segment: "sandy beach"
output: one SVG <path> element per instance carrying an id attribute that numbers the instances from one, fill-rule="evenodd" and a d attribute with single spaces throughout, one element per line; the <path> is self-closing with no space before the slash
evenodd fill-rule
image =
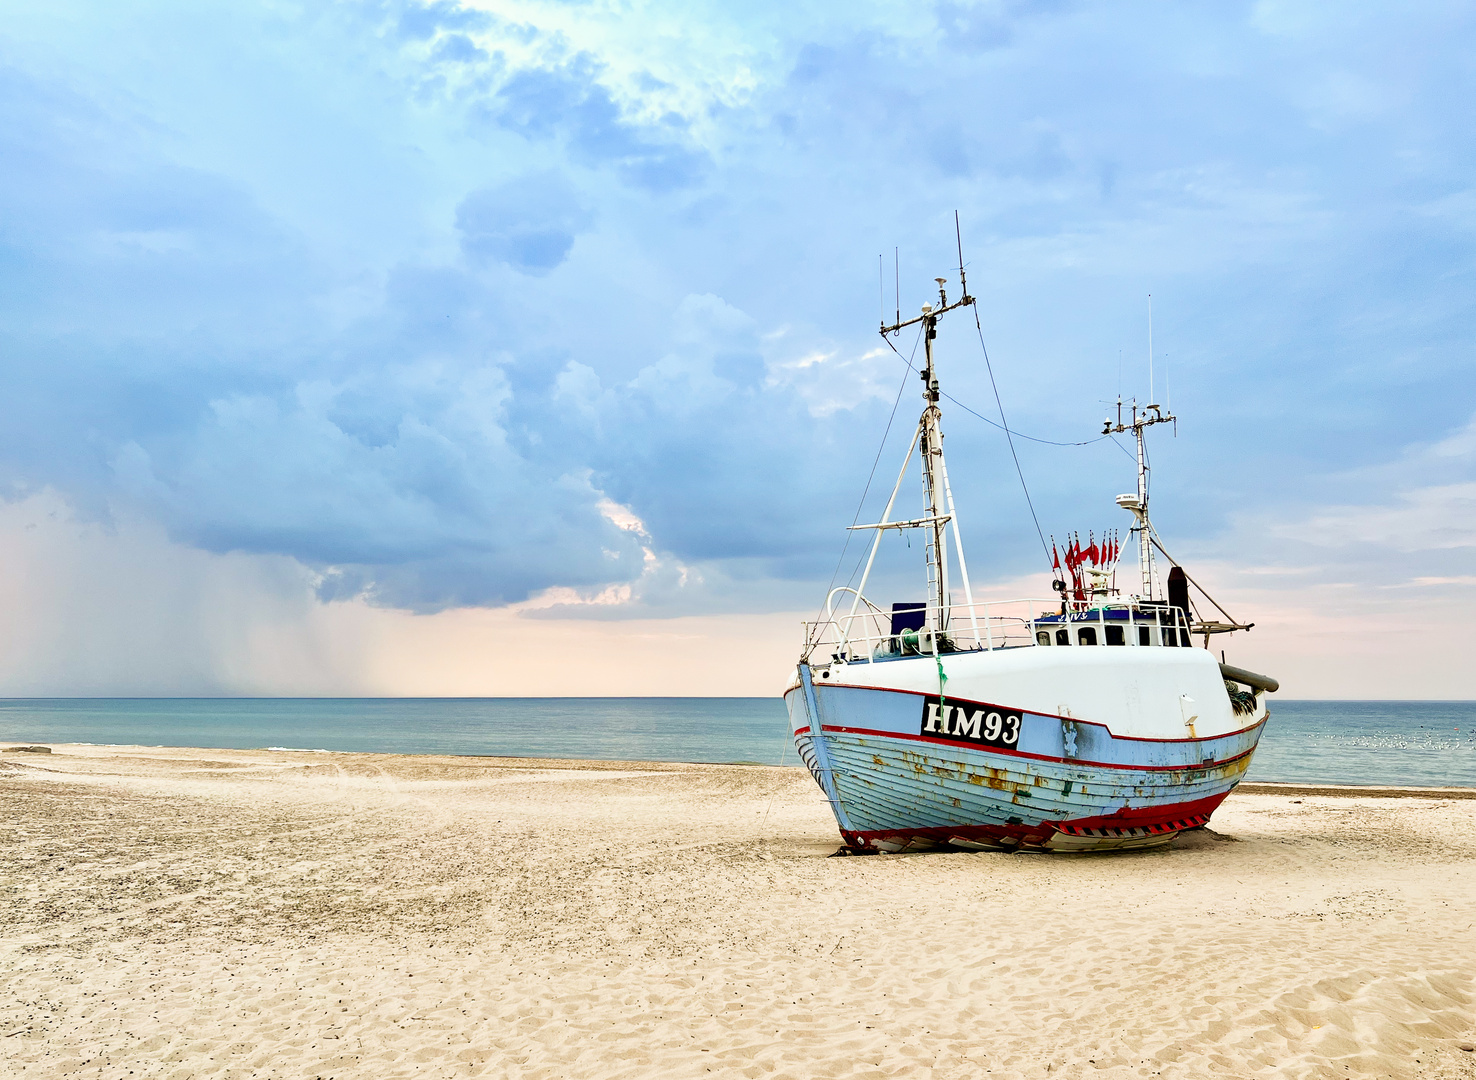
<path id="1" fill-rule="evenodd" d="M 0 1072 L 13 1077 L 1057 1077 L 1476 1077 L 1476 954 L 1476 801 L 1468 793 L 1242 788 L 1204 829 L 1157 853 L 1081 856 L 952 853 L 831 859 L 839 838 L 818 790 L 802 770 L 758 767 L 73 746 L 0 757 L 4 847 L 0 889 Z"/>

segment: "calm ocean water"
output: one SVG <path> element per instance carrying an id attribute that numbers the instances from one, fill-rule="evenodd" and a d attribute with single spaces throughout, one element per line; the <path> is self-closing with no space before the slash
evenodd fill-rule
<path id="1" fill-rule="evenodd" d="M 230 748 L 277 747 L 310 750 L 751 763 L 796 764 L 781 700 L 766 698 L 500 699 L 0 699 L 0 741 L 158 745 Z M 1350 784 L 1476 786 L 1476 702 L 1351 702 L 1277 701 L 1251 769 L 1249 779 Z"/>

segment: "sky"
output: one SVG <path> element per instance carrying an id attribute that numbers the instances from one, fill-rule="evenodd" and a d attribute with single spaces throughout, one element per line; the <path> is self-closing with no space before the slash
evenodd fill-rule
<path id="1" fill-rule="evenodd" d="M 1046 536 L 1127 527 L 1112 498 L 1135 483 L 1123 442 L 1098 438 L 1110 401 L 1155 396 L 1181 418 L 1151 434 L 1154 522 L 1177 559 L 1252 631 L 1225 644 L 1230 661 L 1276 674 L 1292 698 L 1476 698 L 1469 609 L 1476 598 L 1476 15 L 1467 4 L 1129 3 L 742 4 L 614 2 L 72 2 L 2 4 L 0 74 L 0 695 L 419 694 L 777 694 L 789 676 L 806 619 L 855 567 L 845 527 L 882 507 L 921 404 L 909 331 L 884 344 L 879 319 L 915 314 L 942 276 L 957 296 L 956 211 L 979 321 L 951 315 L 936 341 L 951 476 L 978 595 L 1049 595 L 1049 573 L 1030 508 Z M 868 588 L 879 603 L 923 598 L 920 550 L 895 542 Z M 997 420 L 1012 426 L 1029 504 Z"/>

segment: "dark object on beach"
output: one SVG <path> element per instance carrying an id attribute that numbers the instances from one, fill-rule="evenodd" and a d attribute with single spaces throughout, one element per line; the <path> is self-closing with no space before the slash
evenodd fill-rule
<path id="1" fill-rule="evenodd" d="M 52 754 L 51 748 L 46 746 L 33 745 L 31 746 L 20 746 L 5 748 L 4 753 L 25 753 Z"/>
<path id="2" fill-rule="evenodd" d="M 1476 1045 L 1467 1043 L 1465 1044 L 1459 1044 L 1459 1049 L 1466 1052 L 1476 1052 Z"/>

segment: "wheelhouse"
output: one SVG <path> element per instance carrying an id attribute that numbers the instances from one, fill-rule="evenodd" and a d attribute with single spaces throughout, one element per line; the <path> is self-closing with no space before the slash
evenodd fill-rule
<path id="1" fill-rule="evenodd" d="M 1032 624 L 1034 644 L 1045 647 L 1106 646 L 1191 647 L 1190 621 L 1183 609 L 1166 605 L 1106 604 L 1085 609 L 1037 617 Z"/>

